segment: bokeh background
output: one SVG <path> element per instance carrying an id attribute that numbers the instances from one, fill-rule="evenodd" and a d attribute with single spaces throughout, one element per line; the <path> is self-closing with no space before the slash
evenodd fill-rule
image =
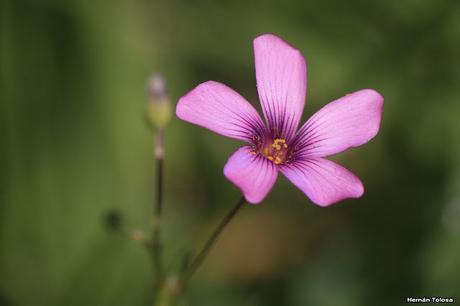
<path id="1" fill-rule="evenodd" d="M 187 305 L 278 305 L 401 305 L 411 296 L 447 296 L 460 301 L 460 22 L 460 2 L 443 0 L 361 1 L 244 1 L 168 0 L 102 1 L 2 0 L 0 12 L 0 304 L 45 306 L 62 305 L 152 305 L 152 276 L 148 255 L 138 244 L 106 230 L 101 217 L 111 208 L 121 212 L 126 223 L 133 228 L 148 229 L 154 195 L 153 137 L 143 121 L 147 80 L 152 72 L 162 72 L 168 81 L 172 103 L 202 81 L 215 80 L 228 84 L 258 107 L 251 39 L 265 32 L 275 33 L 303 51 L 308 63 L 308 95 L 304 118 L 335 98 L 362 88 L 375 88 L 385 96 L 385 109 L 381 132 L 371 143 L 335 157 L 361 177 L 367 189 L 363 199 L 346 201 L 329 208 L 318 208 L 285 179 L 281 179 L 262 205 L 245 207 L 219 241 L 186 293 Z M 222 176 L 223 165 L 239 143 L 174 119 L 166 131 L 166 194 L 164 230 L 168 268 L 174 272 L 187 250 L 194 251 L 202 244 L 213 227 L 239 197 L 239 191 Z"/>

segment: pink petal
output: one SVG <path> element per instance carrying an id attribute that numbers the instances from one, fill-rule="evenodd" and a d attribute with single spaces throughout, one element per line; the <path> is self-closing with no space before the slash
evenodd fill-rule
<path id="1" fill-rule="evenodd" d="M 254 204 L 261 202 L 272 188 L 277 178 L 277 169 L 274 164 L 258 154 L 254 154 L 252 148 L 248 146 L 245 146 L 238 149 L 228 160 L 224 168 L 224 175 L 242 191 L 247 201 Z"/>
<path id="2" fill-rule="evenodd" d="M 343 167 L 329 160 L 321 158 L 309 159 L 311 160 L 296 161 L 290 164 L 284 165 L 279 170 L 296 186 L 301 190 L 316 204 L 320 206 L 328 206 L 344 199 L 349 198 L 358 198 L 362 196 L 364 192 L 363 186 L 359 178 Z"/>
<path id="3" fill-rule="evenodd" d="M 304 108 L 306 91 L 306 64 L 304 58 L 300 52 L 275 35 L 267 34 L 255 38 L 254 43 L 255 65 L 258 91 L 263 110 L 264 115 L 270 129 L 273 133 L 275 137 L 280 137 L 289 139 L 294 135 Z"/>
<path id="4" fill-rule="evenodd" d="M 251 141 L 253 135 L 261 133 L 264 129 L 263 123 L 259 115 L 252 105 L 236 92 L 224 84 L 212 81 L 208 81 L 199 85 L 179 100 L 176 109 L 176 115 L 183 120 L 209 129 L 219 134 L 229 137 L 247 141 Z"/>
<path id="5" fill-rule="evenodd" d="M 379 131 L 383 108 L 383 98 L 377 91 L 370 89 L 365 89 L 347 95 L 328 104 L 318 111 L 301 127 L 292 146 L 299 147 L 295 157 L 307 158 L 328 156 L 345 150 L 351 147 L 359 146 L 371 140 Z"/>

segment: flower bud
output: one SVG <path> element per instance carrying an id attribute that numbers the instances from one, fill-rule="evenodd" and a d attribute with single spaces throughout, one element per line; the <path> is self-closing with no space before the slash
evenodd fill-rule
<path id="1" fill-rule="evenodd" d="M 118 211 L 114 210 L 112 210 L 107 212 L 104 216 L 104 220 L 105 224 L 109 230 L 114 231 L 120 231 L 122 227 L 123 220 L 121 215 Z"/>
<path id="2" fill-rule="evenodd" d="M 171 105 L 167 91 L 166 82 L 162 76 L 158 74 L 154 74 L 151 78 L 148 85 L 148 92 L 149 98 L 146 112 L 148 120 L 153 127 L 158 128 L 164 128 L 169 122 L 171 118 Z"/>

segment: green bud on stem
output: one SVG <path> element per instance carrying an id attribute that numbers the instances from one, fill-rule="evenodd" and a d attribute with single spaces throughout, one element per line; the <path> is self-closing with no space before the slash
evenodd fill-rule
<path id="1" fill-rule="evenodd" d="M 148 100 L 146 112 L 147 118 L 150 124 L 155 128 L 163 129 L 169 122 L 172 114 L 171 105 L 168 93 L 165 79 L 159 74 L 154 74 L 151 78 L 148 85 Z"/>

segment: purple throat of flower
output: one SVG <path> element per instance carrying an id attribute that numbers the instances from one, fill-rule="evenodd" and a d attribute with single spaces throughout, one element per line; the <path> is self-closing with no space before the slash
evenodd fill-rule
<path id="1" fill-rule="evenodd" d="M 262 137 L 258 136 L 254 136 L 251 154 L 258 155 L 258 154 L 277 165 L 289 163 L 292 160 L 293 152 L 291 148 L 285 138 L 265 136 Z"/>

